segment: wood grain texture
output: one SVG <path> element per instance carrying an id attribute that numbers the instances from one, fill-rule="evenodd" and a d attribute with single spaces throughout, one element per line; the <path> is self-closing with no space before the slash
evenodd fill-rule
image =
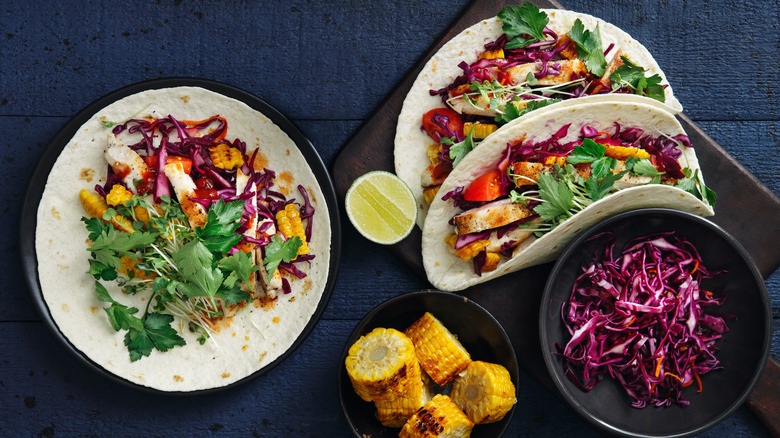
<path id="1" fill-rule="evenodd" d="M 0 128 L 5 141 L 0 144 L 0 225 L 6 232 L 0 234 L 0 402 L 0 436 L 286 436 L 345 437 L 350 433 L 338 406 L 335 377 L 342 346 L 359 319 L 384 300 L 402 293 L 430 287 L 423 275 L 395 251 L 363 240 L 344 218 L 342 263 L 334 292 L 319 325 L 283 365 L 241 387 L 208 398 L 155 397 L 117 385 L 86 369 L 57 343 L 36 314 L 21 277 L 17 243 L 18 213 L 25 182 L 47 142 L 70 117 L 95 99 L 127 84 L 160 77 L 189 76 L 220 80 L 256 94 L 290 117 L 313 143 L 329 169 L 335 169 L 343 146 L 375 119 L 392 126 L 379 134 L 392 139 L 395 121 L 381 106 L 430 53 L 431 46 L 478 3 L 465 0 L 380 1 L 367 3 L 353 0 L 231 1 L 161 0 L 32 2 L 7 0 L 0 7 Z M 596 15 L 616 24 L 647 45 L 668 76 L 689 117 L 776 196 L 780 192 L 777 91 L 778 84 L 777 3 L 769 1 L 561 0 L 563 7 Z M 521 371 L 517 410 L 506 436 L 601 436 L 548 390 L 543 376 Z M 514 333 L 523 333 L 514 343 L 522 361 L 532 342 L 535 324 L 521 315 L 537 304 L 528 292 L 540 286 L 547 266 L 532 269 L 521 281 L 492 298 L 473 292 Z M 770 433 L 748 407 L 743 407 L 702 437 L 767 437 Z M 780 270 L 767 279 L 774 312 L 772 354 L 780 357 Z M 381 148 L 350 159 L 354 166 L 382 166 Z M 728 181 L 730 175 L 708 175 L 708 181 Z M 734 223 L 734 228 L 749 227 L 751 223 Z M 496 12 L 504 2 L 490 4 Z M 769 244 L 762 250 L 772 255 Z"/>

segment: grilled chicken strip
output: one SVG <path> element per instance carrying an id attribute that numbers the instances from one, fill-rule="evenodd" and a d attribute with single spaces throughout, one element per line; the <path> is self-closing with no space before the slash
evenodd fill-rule
<path id="1" fill-rule="evenodd" d="M 528 217 L 535 214 L 532 209 L 519 203 L 512 203 L 507 197 L 466 211 L 454 217 L 454 223 L 459 235 L 475 233 L 503 226 Z"/>
<path id="2" fill-rule="evenodd" d="M 575 73 L 580 76 L 584 76 L 587 72 L 584 62 L 578 59 L 570 60 L 552 61 L 548 63 L 548 68 L 558 72 L 538 78 L 538 86 L 562 85 L 571 81 Z M 449 91 L 449 105 L 456 111 L 460 113 L 493 117 L 497 116 L 497 111 L 490 107 L 490 102 L 480 95 L 472 95 L 473 104 L 464 99 L 462 93 L 468 90 L 464 87 Z M 511 85 L 517 85 L 526 82 L 529 73 L 537 74 L 542 71 L 542 64 L 534 62 L 515 66 L 504 70 L 495 69 L 496 77 L 500 71 L 509 78 Z M 527 105 L 528 101 L 509 101 L 515 93 L 505 93 L 499 97 L 504 104 L 513 104 L 521 110 Z"/>
<path id="3" fill-rule="evenodd" d="M 107 146 L 104 152 L 104 157 L 115 173 L 122 176 L 123 182 L 127 188 L 135 194 L 137 194 L 136 182 L 145 180 L 150 171 L 142 157 L 137 153 L 119 140 L 116 136 L 109 134 L 107 138 Z"/>
<path id="4" fill-rule="evenodd" d="M 183 211 L 188 217 L 191 228 L 193 229 L 204 226 L 207 220 L 207 214 L 205 208 L 200 204 L 189 199 L 195 195 L 196 185 L 190 176 L 184 172 L 183 166 L 178 162 L 167 163 L 163 168 L 163 172 L 170 182 L 178 199 Z"/>

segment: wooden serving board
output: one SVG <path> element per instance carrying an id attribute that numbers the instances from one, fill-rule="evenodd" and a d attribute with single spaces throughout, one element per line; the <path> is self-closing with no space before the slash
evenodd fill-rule
<path id="1" fill-rule="evenodd" d="M 718 195 L 716 216 L 710 219 L 722 227 L 740 241 L 756 262 L 760 272 L 766 278 L 780 266 L 780 219 L 780 199 L 686 116 L 681 113 L 678 118 L 695 148 L 704 175 L 728 175 L 728 178 L 707 178 L 708 184 Z M 336 190 L 342 202 L 348 188 L 357 177 L 371 170 L 385 170 L 394 172 L 393 142 L 397 119 L 407 92 L 428 59 L 445 43 L 464 29 L 482 19 L 493 17 L 504 7 L 515 2 L 474 0 L 463 12 L 440 39 L 426 52 L 415 66 L 345 145 L 334 162 L 333 175 Z M 538 328 L 541 297 L 552 263 L 526 269 L 467 289 L 461 293 L 477 302 L 493 314 L 501 323 L 513 342 L 520 366 L 549 389 L 557 393 L 544 365 L 541 353 Z M 776 392 L 780 370 L 777 360 L 770 359 L 756 389 L 748 400 L 748 404 L 775 435 L 780 436 L 780 399 Z M 421 231 L 416 227 L 411 236 L 398 244 L 388 247 L 392 252 L 421 277 L 425 278 L 421 253 Z M 558 2 L 550 0 L 532 0 L 541 8 L 563 8 Z"/>

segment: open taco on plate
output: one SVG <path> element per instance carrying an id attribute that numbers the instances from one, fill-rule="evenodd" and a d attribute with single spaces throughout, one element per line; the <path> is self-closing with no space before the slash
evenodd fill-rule
<path id="1" fill-rule="evenodd" d="M 682 110 L 659 66 L 645 47 L 619 28 L 593 16 L 565 10 L 539 9 L 527 1 L 523 5 L 504 8 L 498 16 L 475 24 L 448 41 L 425 65 L 406 96 L 397 125 L 394 154 L 396 172 L 414 191 L 419 208 L 418 223 L 421 227 L 431 201 L 444 179 L 468 152 L 495 131 L 537 111 L 580 101 L 638 99 L 676 113 Z"/>
<path id="2" fill-rule="evenodd" d="M 199 87 L 176 87 L 148 90 L 122 98 L 94 114 L 65 146 L 49 175 L 38 209 L 36 239 L 39 278 L 43 297 L 55 323 L 70 343 L 100 367 L 130 382 L 164 391 L 192 391 L 226 386 L 260 370 L 286 352 L 303 331 L 318 306 L 326 286 L 330 260 L 331 226 L 325 198 L 310 166 L 292 139 L 266 116 L 242 102 Z"/>
<path id="3" fill-rule="evenodd" d="M 423 228 L 422 251 L 424 265 L 429 281 L 437 288 L 450 291 L 460 290 L 514 271 L 553 260 L 578 233 L 601 219 L 625 210 L 650 206 L 675 208 L 704 216 L 714 215 L 715 194 L 705 186 L 696 155 L 682 127 L 672 114 L 655 106 L 637 102 L 589 102 L 537 113 L 495 133 L 462 160 L 445 181 L 433 202 Z"/>

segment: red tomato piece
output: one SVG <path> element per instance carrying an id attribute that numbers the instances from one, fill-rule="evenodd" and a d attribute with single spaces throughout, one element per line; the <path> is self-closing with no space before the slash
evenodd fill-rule
<path id="1" fill-rule="evenodd" d="M 463 123 L 459 113 L 449 108 L 436 108 L 424 114 L 422 124 L 423 128 L 426 132 L 434 141 L 439 142 L 442 137 L 450 137 L 454 134 L 461 138 L 463 137 Z M 447 133 L 441 126 L 433 121 L 433 117 L 437 114 L 446 116 L 448 120 L 447 126 L 451 133 Z"/>
<path id="2" fill-rule="evenodd" d="M 498 170 L 495 170 L 479 177 L 470 183 L 463 193 L 464 199 L 468 201 L 480 201 L 482 202 L 491 201 L 503 195 L 502 184 L 501 186 L 502 171 Z"/>
<path id="3" fill-rule="evenodd" d="M 168 156 L 165 164 L 170 164 L 176 162 L 181 163 L 183 169 L 186 174 L 190 174 L 192 167 L 192 160 L 189 158 L 178 156 Z M 145 156 L 144 159 L 148 167 L 156 168 L 158 160 L 158 156 Z"/>

